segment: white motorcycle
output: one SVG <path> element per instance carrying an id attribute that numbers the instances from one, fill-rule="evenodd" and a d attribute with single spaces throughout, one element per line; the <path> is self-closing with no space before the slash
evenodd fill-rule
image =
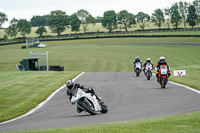
<path id="1" fill-rule="evenodd" d="M 141 70 L 142 64 L 139 62 L 138 61 L 135 65 L 135 71 L 137 78 L 141 72 Z"/>
<path id="2" fill-rule="evenodd" d="M 145 67 L 145 72 L 144 72 L 147 78 L 147 80 L 151 80 L 150 79 L 152 76 L 152 72 L 153 68 L 152 64 L 148 63 L 147 63 Z"/>
<path id="3" fill-rule="evenodd" d="M 95 115 L 98 113 L 96 112 L 107 113 L 108 109 L 106 105 L 104 104 L 100 105 L 97 99 L 96 100 L 96 96 L 91 94 L 92 93 L 85 93 L 82 89 L 78 88 L 76 89 L 74 89 L 72 93 L 73 95 L 71 99 L 71 103 L 76 105 L 77 107 L 78 108 L 82 110 L 91 114 L 91 115 Z"/>

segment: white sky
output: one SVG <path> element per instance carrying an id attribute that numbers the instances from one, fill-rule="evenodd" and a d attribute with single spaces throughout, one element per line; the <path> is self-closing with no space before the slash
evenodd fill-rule
<path id="1" fill-rule="evenodd" d="M 99 16 L 103 16 L 104 11 L 113 10 L 117 13 L 122 10 L 126 10 L 131 13 L 136 14 L 141 11 L 150 15 L 154 12 L 154 10 L 159 8 L 163 9 L 169 7 L 173 4 L 180 1 L 192 2 L 195 0 L 0 0 L 0 12 L 2 12 L 6 14 L 8 18 L 8 22 L 4 23 L 5 24 L 1 27 L 6 27 L 9 25 L 9 21 L 11 21 L 14 17 L 18 19 L 26 19 L 29 21 L 33 16 L 40 15 L 46 15 L 50 13 L 51 11 L 56 10 L 60 10 L 65 11 L 67 15 L 71 15 L 81 9 L 87 10 L 94 17 Z"/>

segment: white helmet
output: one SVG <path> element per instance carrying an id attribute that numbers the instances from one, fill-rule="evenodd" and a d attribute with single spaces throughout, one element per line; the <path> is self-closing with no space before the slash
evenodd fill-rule
<path id="1" fill-rule="evenodd" d="M 149 62 L 152 60 L 149 58 L 147 58 L 146 61 Z"/>
<path id="2" fill-rule="evenodd" d="M 159 61 L 164 61 L 165 59 L 164 55 L 163 57 L 162 55 L 159 59 L 161 60 Z"/>

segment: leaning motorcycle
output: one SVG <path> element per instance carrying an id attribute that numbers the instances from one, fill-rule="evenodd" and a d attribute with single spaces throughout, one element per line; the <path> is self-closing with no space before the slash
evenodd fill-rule
<path id="1" fill-rule="evenodd" d="M 139 77 L 140 72 L 141 74 L 141 70 L 142 64 L 139 62 L 137 62 L 135 65 L 135 72 L 137 77 Z"/>
<path id="2" fill-rule="evenodd" d="M 96 100 L 96 96 L 91 94 L 92 93 L 85 93 L 82 89 L 78 88 L 76 89 L 74 89 L 72 93 L 73 95 L 71 101 L 71 103 L 76 105 L 77 107 L 78 108 L 82 110 L 91 114 L 91 115 L 95 115 L 98 113 L 96 112 L 107 113 L 108 109 L 106 105 L 104 104 L 100 105 L 97 99 Z"/>
<path id="3" fill-rule="evenodd" d="M 151 63 L 147 63 L 145 67 L 145 71 L 144 72 L 147 78 L 147 80 L 150 80 L 151 76 L 152 78 L 152 73 L 153 67 Z"/>
<path id="4" fill-rule="evenodd" d="M 158 79 L 159 79 L 159 83 L 161 86 L 161 88 L 165 88 L 166 85 L 168 81 L 168 75 L 169 71 L 166 65 L 161 65 L 159 70 L 159 74 Z"/>

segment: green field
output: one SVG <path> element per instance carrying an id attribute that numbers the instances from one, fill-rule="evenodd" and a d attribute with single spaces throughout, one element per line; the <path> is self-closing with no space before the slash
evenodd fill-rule
<path id="1" fill-rule="evenodd" d="M 107 32 L 109 31 L 105 28 L 103 28 L 101 23 L 96 23 L 95 25 L 91 24 L 88 25 L 88 29 L 87 32 Z M 176 34 L 185 35 L 198 35 L 200 34 L 199 31 L 187 31 L 183 32 L 177 32 L 161 33 L 147 33 L 150 34 L 165 34 L 163 35 L 167 34 L 178 35 Z M 157 27 L 151 22 L 147 22 L 146 25 L 145 29 L 158 29 L 158 27 Z M 39 36 L 34 32 L 39 28 L 37 27 L 32 27 L 31 33 L 26 37 L 35 37 Z M 58 35 L 56 33 L 52 33 L 48 26 L 44 27 L 46 28 L 47 32 L 42 35 L 46 36 L 49 35 L 54 36 Z M 141 29 L 140 26 L 140 24 L 135 24 L 135 25 L 131 27 L 133 28 L 128 28 L 128 31 L 133 31 Z M 65 31 L 61 33 L 61 35 L 66 34 L 73 34 L 76 32 L 71 32 L 71 29 L 67 27 Z M 5 33 L 3 29 L 0 29 L 0 38 L 4 38 L 3 37 Z M 168 28 L 166 23 L 164 23 L 162 27 L 161 28 L 161 29 Z M 80 26 L 80 31 L 76 33 L 84 33 L 82 26 Z M 115 31 L 126 31 L 123 29 L 117 28 L 119 29 L 112 30 Z M 183 22 L 179 27 L 180 28 L 184 28 Z M 18 37 L 22 37 L 19 32 L 17 36 Z M 191 28 L 192 27 L 187 24 L 187 28 Z M 198 26 L 195 26 L 195 28 L 199 28 L 200 26 L 200 25 L 196 25 Z M 171 29 L 174 28 L 171 24 L 170 27 Z M 120 25 L 117 26 L 120 27 Z M 142 35 L 144 34 L 143 32 Z M 138 34 L 140 34 L 139 32 Z"/>
<path id="2" fill-rule="evenodd" d="M 97 39 L 85 40 L 63 41 L 41 42 L 48 45 L 47 47 L 42 49 L 37 48 L 25 49 L 21 49 L 21 46 L 26 44 L 19 44 L 4 46 L 0 46 L 0 118 L 0 122 L 16 117 L 30 110 L 47 97 L 55 90 L 64 84 L 67 80 L 72 78 L 83 71 L 86 72 L 120 72 L 133 71 L 132 62 L 137 55 L 142 59 L 143 63 L 147 57 L 151 58 L 154 65 L 156 64 L 160 56 L 164 55 L 171 68 L 171 71 L 176 70 L 187 70 L 187 76 L 177 77 L 170 77 L 170 80 L 177 82 L 182 83 L 200 90 L 200 85 L 199 81 L 200 77 L 200 55 L 199 57 L 200 46 L 184 45 L 156 45 L 159 43 L 200 43 L 200 38 L 123 38 L 121 39 Z M 43 72 L 45 71 L 39 72 L 29 71 L 21 72 L 16 70 L 15 64 L 18 64 L 23 58 L 27 58 L 30 51 L 37 52 L 44 52 L 49 51 L 49 65 L 57 65 L 64 66 L 65 72 Z M 156 132 L 162 131 L 163 128 L 168 128 L 175 133 L 178 128 L 183 126 L 183 130 L 189 124 L 194 124 L 194 128 L 192 125 L 188 130 L 195 128 L 191 131 L 197 132 L 195 131 L 200 128 L 196 126 L 195 123 L 200 124 L 199 120 L 194 119 L 198 116 L 199 119 L 199 113 L 194 114 L 182 115 L 170 117 L 170 123 L 177 122 L 177 117 L 181 119 L 187 119 L 188 121 L 182 125 L 178 122 L 177 128 L 170 128 L 172 124 L 166 124 L 166 127 L 156 127 L 162 118 L 126 123 L 122 124 L 128 127 L 133 125 L 145 128 L 143 132 Z M 121 123 L 116 124 L 102 125 L 88 128 L 94 128 L 98 129 L 102 127 L 103 132 L 109 132 L 109 128 L 114 126 L 116 131 L 112 132 L 117 132 L 118 127 Z M 81 132 L 82 128 L 74 129 L 59 129 L 58 132 L 65 132 L 69 130 L 71 132 Z M 155 45 L 145 45 L 139 43 L 149 43 L 155 43 Z M 120 128 L 118 129 L 122 132 L 128 131 L 128 129 L 124 131 Z M 169 117 L 164 118 L 166 123 Z M 150 126 L 145 127 L 146 123 Z M 48 132 L 53 132 L 53 130 L 49 130 Z M 155 127 L 155 131 L 151 126 Z"/>

